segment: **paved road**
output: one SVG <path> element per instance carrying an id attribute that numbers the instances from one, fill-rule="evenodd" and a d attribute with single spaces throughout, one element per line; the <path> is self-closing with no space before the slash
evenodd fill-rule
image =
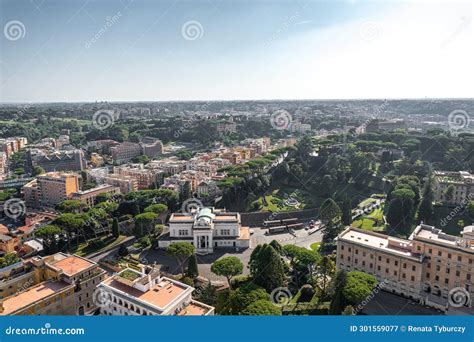
<path id="1" fill-rule="evenodd" d="M 229 248 L 217 248 L 213 254 L 201 256 L 197 255 L 198 266 L 200 275 L 212 280 L 226 281 L 225 277 L 219 277 L 212 273 L 210 269 L 212 263 L 221 257 L 233 255 L 238 257 L 245 266 L 243 274 L 248 274 L 249 270 L 247 267 L 253 249 L 259 244 L 269 243 L 273 240 L 277 240 L 281 245 L 291 244 L 295 244 L 299 246 L 308 248 L 313 243 L 321 241 L 322 235 L 320 231 L 310 235 L 303 229 L 295 231 L 296 237 L 289 233 L 265 235 L 267 229 L 253 228 L 254 233 L 251 237 L 251 248 L 239 251 Z M 174 258 L 167 256 L 164 250 L 152 250 L 144 253 L 141 257 L 145 257 L 148 263 L 155 263 L 161 266 L 164 271 L 172 274 L 176 274 L 180 273 L 180 269 Z"/>
<path id="2" fill-rule="evenodd" d="M 369 315 L 445 315 L 441 311 L 426 307 L 411 300 L 384 291 L 380 291 L 368 302 L 366 306 L 362 308 L 361 313 Z"/>

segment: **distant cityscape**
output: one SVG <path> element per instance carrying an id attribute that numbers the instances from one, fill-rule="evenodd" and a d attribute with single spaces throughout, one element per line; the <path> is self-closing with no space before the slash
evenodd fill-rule
<path id="1" fill-rule="evenodd" d="M 5 315 L 278 315 L 473 314 L 474 236 L 474 137 L 468 112 L 474 111 L 473 100 L 426 100 L 201 102 L 37 104 L 0 106 L 0 264 L 0 314 Z"/>

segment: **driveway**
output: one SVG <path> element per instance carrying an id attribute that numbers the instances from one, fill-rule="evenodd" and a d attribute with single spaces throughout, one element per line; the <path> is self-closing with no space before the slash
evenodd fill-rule
<path id="1" fill-rule="evenodd" d="M 269 243 L 273 240 L 278 241 L 281 245 L 293 244 L 310 249 L 310 244 L 322 241 L 322 234 L 319 230 L 313 234 L 309 235 L 307 230 L 301 229 L 294 232 L 296 236 L 288 233 L 265 235 L 267 229 L 253 228 L 254 233 L 251 237 L 251 248 L 243 250 L 237 251 L 231 248 L 217 248 L 213 254 L 203 255 L 197 255 L 198 268 L 200 275 L 211 280 L 218 280 L 226 282 L 225 277 L 219 277 L 212 273 L 210 269 L 213 262 L 222 257 L 227 256 L 235 256 L 239 258 L 244 265 L 244 269 L 243 274 L 249 274 L 249 270 L 247 266 L 252 252 L 255 247 L 260 244 Z M 166 255 L 165 250 L 151 250 L 144 253 L 141 257 L 145 258 L 149 264 L 155 263 L 161 266 L 163 271 L 172 274 L 179 274 L 180 270 L 175 259 Z"/>

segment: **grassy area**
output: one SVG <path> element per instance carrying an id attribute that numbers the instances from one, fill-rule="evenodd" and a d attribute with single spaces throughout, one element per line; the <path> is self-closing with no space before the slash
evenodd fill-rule
<path id="1" fill-rule="evenodd" d="M 352 222 L 352 226 L 366 230 L 375 231 L 384 231 L 383 216 L 383 204 L 382 207 L 374 210 L 370 214 L 362 216 L 358 219 Z"/>
<path id="2" fill-rule="evenodd" d="M 98 252 L 107 248 L 116 246 L 126 238 L 126 236 L 121 235 L 117 238 L 110 235 L 109 236 L 105 236 L 94 239 L 92 239 L 78 245 L 75 250 L 71 251 L 71 253 L 81 256 L 86 256 L 86 255 Z"/>
<path id="3" fill-rule="evenodd" d="M 371 198 L 368 198 L 366 199 L 360 203 L 359 203 L 358 207 L 361 208 L 366 207 L 366 206 L 371 204 L 375 202 L 375 199 Z"/>
<path id="4" fill-rule="evenodd" d="M 317 252 L 318 251 L 321 244 L 320 242 L 318 242 L 311 244 L 310 247 L 312 250 Z"/>

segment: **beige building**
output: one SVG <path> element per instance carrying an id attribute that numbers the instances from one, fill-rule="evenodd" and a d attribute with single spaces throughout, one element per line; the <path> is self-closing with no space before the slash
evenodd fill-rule
<path id="1" fill-rule="evenodd" d="M 90 207 L 95 205 L 95 201 L 97 196 L 104 193 L 113 195 L 120 193 L 120 189 L 121 188 L 106 184 L 104 184 L 88 190 L 75 192 L 71 194 L 71 199 L 80 201 L 86 204 Z"/>
<path id="2" fill-rule="evenodd" d="M 7 315 L 17 315 L 21 314 L 32 315 L 42 314 L 47 315 L 83 315 L 92 314 L 96 307 L 93 298 L 94 289 L 105 279 L 106 272 L 95 263 L 79 256 L 58 253 L 53 255 L 44 257 L 34 257 L 27 262 L 22 262 L 0 270 L 0 298 L 3 304 L 3 313 L 0 305 L 0 314 Z"/>
<path id="3" fill-rule="evenodd" d="M 50 172 L 43 175 L 38 176 L 37 179 L 25 185 L 22 189 L 23 195 L 27 206 L 34 207 L 54 207 L 62 201 L 70 198 L 73 192 L 79 192 L 79 175 L 72 173 Z"/>
<path id="4" fill-rule="evenodd" d="M 447 310 L 449 304 L 448 298 L 451 292 L 457 290 L 467 294 L 465 305 L 471 307 L 474 296 L 474 288 L 471 283 L 474 273 L 474 226 L 465 227 L 462 238 L 446 234 L 432 226 L 421 224 L 414 231 L 408 240 L 401 239 L 377 233 L 350 227 L 340 234 L 337 240 L 337 268 L 349 271 L 361 271 L 373 275 L 382 283 L 385 290 L 417 300 L 425 304 Z"/>
<path id="5" fill-rule="evenodd" d="M 464 171 L 455 172 L 447 171 L 435 171 L 434 173 L 433 192 L 435 201 L 454 205 L 467 204 L 470 200 L 474 200 L 474 175 L 472 175 L 468 172 Z M 446 190 L 451 187 L 453 188 L 452 195 Z"/>

